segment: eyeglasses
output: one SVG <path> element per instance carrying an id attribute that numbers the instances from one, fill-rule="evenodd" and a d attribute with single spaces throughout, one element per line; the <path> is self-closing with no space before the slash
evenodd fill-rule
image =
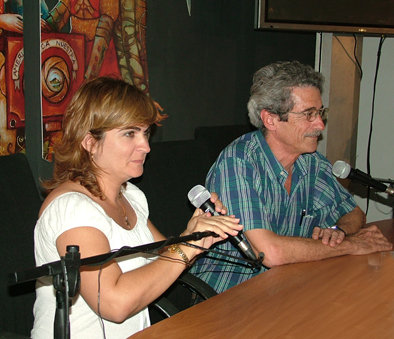
<path id="1" fill-rule="evenodd" d="M 319 109 L 313 108 L 311 108 L 301 112 L 287 112 L 289 113 L 298 114 L 302 114 L 307 117 L 306 118 L 308 122 L 312 122 L 316 120 L 317 116 L 320 116 L 322 120 L 325 120 L 327 117 L 327 115 L 329 108 L 325 108 L 323 107 Z"/>

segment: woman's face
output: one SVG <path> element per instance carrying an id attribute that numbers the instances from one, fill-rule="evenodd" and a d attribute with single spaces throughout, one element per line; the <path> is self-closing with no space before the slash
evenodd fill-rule
<path id="1" fill-rule="evenodd" d="M 110 178 L 110 180 L 118 180 L 122 183 L 132 178 L 141 176 L 143 172 L 143 167 L 146 156 L 150 151 L 149 140 L 150 130 L 150 126 L 132 126 L 121 128 L 116 128 L 109 131 L 105 132 L 104 137 L 101 142 L 96 145 L 91 152 L 97 165 L 103 172 L 101 176 Z"/>

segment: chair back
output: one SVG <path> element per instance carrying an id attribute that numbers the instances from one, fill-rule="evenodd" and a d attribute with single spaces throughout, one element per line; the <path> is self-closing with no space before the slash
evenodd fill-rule
<path id="1" fill-rule="evenodd" d="M 23 153 L 0 157 L 0 284 L 0 335 L 7 331 L 29 337 L 33 322 L 32 308 L 35 299 L 34 286 L 34 281 L 12 286 L 8 286 L 8 277 L 10 273 L 35 267 L 34 252 L 34 227 L 41 204 L 40 195 L 26 157 Z"/>

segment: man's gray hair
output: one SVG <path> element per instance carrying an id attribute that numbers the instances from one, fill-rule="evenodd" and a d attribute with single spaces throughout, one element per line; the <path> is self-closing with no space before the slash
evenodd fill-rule
<path id="1" fill-rule="evenodd" d="M 294 106 L 294 102 L 291 94 L 294 87 L 316 87 L 322 94 L 323 77 L 320 73 L 315 71 L 311 66 L 302 64 L 297 61 L 279 61 L 263 67 L 256 72 L 253 77 L 253 83 L 250 90 L 250 98 L 247 105 L 251 124 L 258 128 L 265 129 L 260 116 L 261 110 L 266 110 L 274 114 L 278 114 L 281 120 L 286 120 L 287 114 Z"/>

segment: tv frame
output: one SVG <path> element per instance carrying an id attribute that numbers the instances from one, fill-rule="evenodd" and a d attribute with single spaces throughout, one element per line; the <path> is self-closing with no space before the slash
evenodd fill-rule
<path id="1" fill-rule="evenodd" d="M 320 24 L 316 24 L 308 22 L 296 22 L 297 18 L 290 18 L 281 22 L 269 19 L 267 15 L 267 0 L 255 0 L 255 29 L 260 30 L 280 30 L 295 31 L 293 30 L 302 31 L 327 32 L 338 33 L 348 33 L 375 36 L 379 35 L 394 36 L 394 25 L 387 27 L 366 25 L 346 24 L 347 23 L 339 24 L 340 23 L 328 24 L 324 23 Z M 373 6 L 373 0 L 371 4 Z"/>

